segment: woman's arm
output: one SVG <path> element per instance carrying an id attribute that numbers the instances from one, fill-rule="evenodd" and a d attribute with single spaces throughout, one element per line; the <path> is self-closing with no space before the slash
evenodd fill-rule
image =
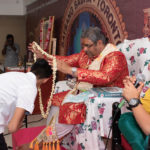
<path id="1" fill-rule="evenodd" d="M 138 106 L 132 108 L 133 113 L 136 120 L 139 125 L 145 134 L 148 135 L 150 134 L 150 114 L 147 112 L 145 110 L 142 105 L 143 104 L 139 104 Z M 133 82 L 133 79 L 128 77 L 125 81 L 124 79 L 124 86 L 125 86 L 123 90 L 123 95 L 128 102 L 133 98 L 135 98 L 139 99 L 140 95 L 141 92 L 144 85 L 143 83 L 140 83 L 140 86 L 136 89 L 134 86 L 132 80 Z"/>

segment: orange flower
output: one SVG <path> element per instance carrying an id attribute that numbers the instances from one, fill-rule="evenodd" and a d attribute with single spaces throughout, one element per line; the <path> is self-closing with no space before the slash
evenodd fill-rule
<path id="1" fill-rule="evenodd" d="M 46 132 L 46 134 L 47 136 L 52 135 L 52 127 L 47 127 Z"/>

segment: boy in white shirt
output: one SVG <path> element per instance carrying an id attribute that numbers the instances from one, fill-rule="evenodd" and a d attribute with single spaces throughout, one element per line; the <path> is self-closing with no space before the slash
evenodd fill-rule
<path id="1" fill-rule="evenodd" d="M 0 74 L 0 150 L 7 150 L 7 146 L 4 139 L 3 134 L 5 127 L 8 127 L 9 132 L 15 132 L 20 126 L 24 117 L 25 111 L 27 111 L 32 114 L 34 108 L 34 104 L 35 98 L 37 94 L 37 89 L 41 84 L 46 82 L 49 78 L 51 76 L 52 72 L 51 68 L 47 61 L 43 59 L 39 59 L 31 66 L 31 71 L 27 73 L 15 72 L 11 72 Z"/>

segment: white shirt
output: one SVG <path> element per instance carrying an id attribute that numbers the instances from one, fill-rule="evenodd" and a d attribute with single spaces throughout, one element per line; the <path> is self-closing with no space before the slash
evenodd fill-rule
<path id="1" fill-rule="evenodd" d="M 34 107 L 34 103 L 37 92 L 36 81 L 36 76 L 31 72 L 26 73 L 16 72 L 10 72 L 6 73 L 0 74 L 0 133 L 2 133 L 4 132 L 4 128 L 8 125 L 8 123 L 11 119 L 13 115 L 16 108 L 17 107 L 22 108 L 31 113 L 33 112 Z"/>

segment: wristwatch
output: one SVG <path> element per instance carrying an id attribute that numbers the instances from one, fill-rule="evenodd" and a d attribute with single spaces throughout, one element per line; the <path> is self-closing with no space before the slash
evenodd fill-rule
<path id="1" fill-rule="evenodd" d="M 77 73 L 77 68 L 76 67 L 72 67 L 72 75 L 75 76 L 76 71 Z"/>
<path id="2" fill-rule="evenodd" d="M 140 104 L 142 104 L 140 100 L 136 98 L 132 98 L 129 102 L 130 109 L 131 108 L 133 108 L 139 105 Z"/>

